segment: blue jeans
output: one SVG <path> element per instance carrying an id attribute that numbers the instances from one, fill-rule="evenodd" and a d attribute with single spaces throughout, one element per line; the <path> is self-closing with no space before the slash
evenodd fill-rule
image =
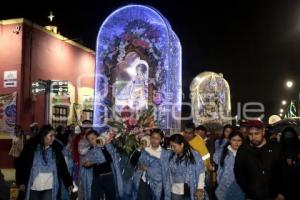
<path id="1" fill-rule="evenodd" d="M 52 200 L 52 190 L 37 191 L 31 190 L 30 191 L 30 195 L 29 199 L 32 200 Z"/>
<path id="2" fill-rule="evenodd" d="M 115 200 L 116 198 L 116 194 L 115 187 L 114 178 L 112 173 L 105 175 L 94 176 L 93 178 L 92 185 L 92 195 L 91 193 L 92 200 L 98 200 L 103 198 L 105 194 L 105 199 L 108 200 Z"/>

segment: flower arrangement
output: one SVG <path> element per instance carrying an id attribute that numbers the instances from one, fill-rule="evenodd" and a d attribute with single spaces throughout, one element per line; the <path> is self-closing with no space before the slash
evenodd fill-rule
<path id="1" fill-rule="evenodd" d="M 129 155 L 139 146 L 140 140 L 143 136 L 147 134 L 147 131 L 155 127 L 157 122 L 154 119 L 154 109 L 151 105 L 147 110 L 145 110 L 138 116 L 133 112 L 131 111 L 129 106 L 125 106 L 122 111 L 118 119 L 108 121 L 108 125 L 112 127 L 112 131 L 111 135 L 113 135 L 112 144 L 122 153 Z"/>

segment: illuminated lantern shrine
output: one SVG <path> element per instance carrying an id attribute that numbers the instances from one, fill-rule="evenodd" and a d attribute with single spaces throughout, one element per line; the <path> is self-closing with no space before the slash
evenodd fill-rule
<path id="1" fill-rule="evenodd" d="M 218 74 L 213 72 L 203 72 L 196 76 L 192 81 L 190 85 L 190 95 L 192 106 L 192 113 L 194 122 L 196 125 L 212 123 L 216 123 L 224 125 L 225 124 L 231 123 L 231 110 L 230 93 L 230 89 L 227 81 L 224 79 L 222 74 Z"/>
<path id="2" fill-rule="evenodd" d="M 123 109 L 128 107 L 137 115 L 141 115 L 149 106 L 153 106 L 155 111 L 154 114 L 160 128 L 165 129 L 180 129 L 181 103 L 182 92 L 181 69 L 181 45 L 179 39 L 173 31 L 169 23 L 163 15 L 155 9 L 147 6 L 137 5 L 129 5 L 118 9 L 108 16 L 102 25 L 97 36 L 96 59 L 95 98 L 94 113 L 93 122 L 95 127 L 101 127 L 106 126 L 107 119 L 112 118 L 121 113 Z"/>

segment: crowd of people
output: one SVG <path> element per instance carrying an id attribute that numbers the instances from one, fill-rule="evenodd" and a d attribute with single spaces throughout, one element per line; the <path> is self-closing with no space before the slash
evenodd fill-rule
<path id="1" fill-rule="evenodd" d="M 123 156 L 111 141 L 104 143 L 98 140 L 100 133 L 93 129 L 91 121 L 82 121 L 82 126 L 69 126 L 65 128 L 60 126 L 55 129 L 48 125 L 38 127 L 37 123 L 31 127 L 32 137 L 27 140 L 21 139 L 22 132 L 20 127 L 16 127 L 16 134 L 10 154 L 15 158 L 16 180 L 20 192 L 18 199 L 35 200 L 65 200 L 69 199 L 90 200 L 123 200 L 200 200 L 204 199 L 219 200 L 279 200 L 288 199 L 295 200 L 300 199 L 298 188 L 300 177 L 300 144 L 297 133 L 293 129 L 287 128 L 279 139 L 270 137 L 263 122 L 256 120 L 243 121 L 237 128 L 231 125 L 224 126 L 222 131 L 214 133 L 203 125 L 197 126 L 190 122 L 185 124 L 180 134 L 166 135 L 163 130 L 156 128 L 148 130 L 149 134 L 140 139 L 140 146 L 129 156 Z"/>

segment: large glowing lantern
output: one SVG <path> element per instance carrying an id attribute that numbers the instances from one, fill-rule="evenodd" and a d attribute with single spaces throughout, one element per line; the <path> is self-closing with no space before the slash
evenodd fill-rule
<path id="1" fill-rule="evenodd" d="M 198 125 L 201 124 L 216 123 L 224 125 L 224 124 L 231 123 L 231 110 L 230 93 L 230 89 L 228 84 L 226 80 L 224 79 L 222 74 L 218 74 L 213 72 L 203 72 L 196 76 L 192 81 L 190 85 L 190 95 L 192 106 L 192 112 L 194 123 Z"/>
<path id="2" fill-rule="evenodd" d="M 117 114 L 121 112 L 124 107 L 129 107 L 138 115 L 150 106 L 154 106 L 155 110 L 155 117 L 158 122 L 160 128 L 167 129 L 179 129 L 180 125 L 182 86 L 181 83 L 181 45 L 178 38 L 171 28 L 169 22 L 165 19 L 161 13 L 151 7 L 139 5 L 129 5 L 116 10 L 105 20 L 100 29 L 97 37 L 96 60 L 95 94 L 94 117 L 94 126 L 101 127 L 106 126 L 106 119 L 112 118 Z"/>

